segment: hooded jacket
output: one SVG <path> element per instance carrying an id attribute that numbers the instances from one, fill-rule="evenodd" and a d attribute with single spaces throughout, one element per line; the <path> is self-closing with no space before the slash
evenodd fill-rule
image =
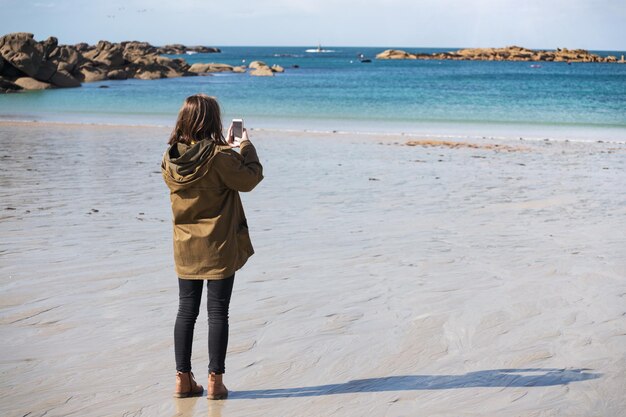
<path id="1" fill-rule="evenodd" d="M 251 191 L 263 178 L 261 165 L 254 147 L 250 141 L 241 142 L 239 154 L 228 146 L 218 145 L 208 140 L 202 140 L 192 145 L 178 143 L 170 146 L 164 154 L 161 167 L 164 180 L 169 188 L 173 217 L 173 244 L 176 272 L 179 277 L 185 279 L 223 279 L 231 276 L 245 264 L 247 260 L 254 252 L 249 236 L 248 227 L 239 192 Z"/>

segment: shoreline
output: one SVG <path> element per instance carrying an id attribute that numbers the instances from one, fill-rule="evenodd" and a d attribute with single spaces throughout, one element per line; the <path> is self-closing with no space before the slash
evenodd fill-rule
<path id="1" fill-rule="evenodd" d="M 586 138 L 580 138 L 564 136 L 560 137 L 547 135 L 539 136 L 523 136 L 519 134 L 513 134 L 515 127 L 510 126 L 511 134 L 506 136 L 498 135 L 482 135 L 478 134 L 470 135 L 447 133 L 435 133 L 379 131 L 362 131 L 334 129 L 319 129 L 276 127 L 258 127 L 250 128 L 250 132 L 264 132 L 284 134 L 292 133 L 298 135 L 306 134 L 315 135 L 330 135 L 347 136 L 384 138 L 388 140 L 405 140 L 426 139 L 486 141 L 517 142 L 523 141 L 532 142 L 548 142 L 569 143 L 626 145 L 626 139 Z M 120 129 L 118 128 L 143 129 L 172 129 L 175 124 L 145 124 L 123 123 L 57 121 L 45 120 L 46 121 L 15 119 L 0 120 L 0 127 L 5 126 L 49 126 L 75 128 L 84 127 Z M 454 126 L 458 129 L 462 129 L 462 126 Z"/>

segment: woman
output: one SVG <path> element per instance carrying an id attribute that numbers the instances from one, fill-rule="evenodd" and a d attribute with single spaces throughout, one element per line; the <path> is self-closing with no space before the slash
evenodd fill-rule
<path id="1" fill-rule="evenodd" d="M 170 146 L 163 156 L 162 173 L 170 192 L 174 231 L 173 235 L 175 267 L 179 285 L 179 307 L 174 330 L 176 369 L 175 397 L 200 396 L 204 388 L 196 383 L 190 367 L 194 326 L 199 310 L 204 282 L 207 287 L 207 307 L 209 327 L 209 371 L 207 399 L 224 399 L 229 394 L 222 381 L 228 340 L 228 312 L 235 272 L 240 269 L 254 252 L 250 241 L 246 219 L 238 191 L 251 191 L 263 178 L 261 165 L 245 128 L 241 139 L 233 137 L 231 124 L 226 141 L 223 135 L 219 105 L 215 99 L 203 94 L 187 97 L 179 113 L 176 125 L 169 140 Z M 232 149 L 240 146 L 240 154 Z"/>

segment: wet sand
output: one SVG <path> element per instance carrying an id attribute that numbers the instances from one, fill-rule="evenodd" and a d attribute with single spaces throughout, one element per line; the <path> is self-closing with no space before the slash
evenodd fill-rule
<path id="1" fill-rule="evenodd" d="M 174 379 L 173 327 L 177 306 L 177 284 L 173 269 L 169 199 L 158 167 L 169 131 L 165 128 L 63 125 L 32 123 L 0 123 L 0 340 L 1 416 L 416 416 L 623 416 L 626 412 L 626 238 L 626 145 L 603 143 L 543 142 L 481 142 L 479 147 L 423 143 L 405 147 L 406 137 L 254 131 L 252 137 L 265 168 L 265 180 L 251 193 L 243 196 L 256 254 L 237 275 L 231 309 L 231 329 L 225 381 L 232 393 L 228 401 L 208 402 L 205 398 L 171 399 Z M 206 316 L 201 313 L 196 330 L 193 365 L 198 381 L 206 386 Z"/>

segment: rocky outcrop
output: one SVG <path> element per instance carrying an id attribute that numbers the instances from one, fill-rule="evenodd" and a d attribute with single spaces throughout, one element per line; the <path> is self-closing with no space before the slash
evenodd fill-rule
<path id="1" fill-rule="evenodd" d="M 4 62 L 0 69 L 0 75 L 17 85 L 25 89 L 41 89 L 53 86 L 64 87 L 76 87 L 81 84 L 68 70 L 70 66 L 59 66 L 58 56 L 60 55 L 57 38 L 51 37 L 42 42 L 36 42 L 30 33 L 13 33 L 0 38 L 0 55 Z"/>
<path id="2" fill-rule="evenodd" d="M 107 67 L 114 68 L 118 68 L 124 65 L 126 61 L 124 55 L 124 47 L 120 44 L 115 44 L 105 41 L 100 41 L 94 49 L 83 53 L 84 58 Z"/>
<path id="3" fill-rule="evenodd" d="M 187 46 L 179 44 L 174 44 L 170 45 L 166 45 L 162 47 L 158 47 L 156 52 L 159 54 L 174 54 L 199 53 L 220 53 L 221 51 L 219 48 L 202 46 Z"/>
<path id="4" fill-rule="evenodd" d="M 137 55 L 162 54 L 157 50 L 159 49 L 146 42 L 132 41 L 127 41 L 125 42 L 121 42 L 120 45 L 124 51 L 124 54 Z"/>
<path id="5" fill-rule="evenodd" d="M 566 48 L 558 48 L 554 51 L 542 50 L 533 50 L 517 46 L 510 46 L 503 48 L 471 48 L 463 49 L 453 52 L 445 52 L 430 54 L 411 53 L 400 50 L 386 50 L 380 53 L 375 57 L 378 59 L 408 59 L 437 60 L 477 60 L 500 61 L 538 61 L 569 62 L 623 62 L 623 60 L 619 61 L 614 56 L 602 57 L 583 49 L 569 50 Z"/>
<path id="6" fill-rule="evenodd" d="M 187 47 L 183 45 L 168 45 L 164 47 L 155 47 L 146 42 L 131 41 L 118 43 L 101 41 L 96 45 L 91 46 L 85 43 L 73 45 L 58 45 L 57 38 L 51 37 L 44 41 L 37 42 L 31 33 L 11 33 L 0 38 L 0 92 L 15 91 L 22 89 L 36 89 L 62 87 L 79 87 L 81 83 L 104 80 L 121 80 L 130 78 L 147 79 L 154 79 L 196 75 L 185 60 L 179 58 L 171 59 L 160 54 L 175 54 L 189 52 L 219 52 L 219 48 L 197 47 Z M 212 64 L 218 66 L 233 68 L 224 64 Z"/>
<path id="7" fill-rule="evenodd" d="M 251 69 L 250 74 L 252 76 L 274 76 L 274 73 L 280 73 L 284 72 L 284 68 L 278 65 L 268 66 L 265 62 L 259 61 L 254 61 L 249 64 L 249 68 Z"/>
<path id="8" fill-rule="evenodd" d="M 406 52 L 407 51 L 390 49 L 376 55 L 376 59 L 390 59 L 394 60 L 401 59 L 416 59 L 417 55 Z"/>
<path id="9" fill-rule="evenodd" d="M 234 66 L 218 63 L 194 63 L 189 69 L 190 72 L 201 74 L 205 74 L 219 72 L 223 72 L 246 73 L 246 65 L 238 66 Z M 285 69 L 278 65 L 269 66 L 265 63 L 261 61 L 252 61 L 248 67 L 251 70 L 249 75 L 258 76 L 274 76 L 274 73 L 283 73 Z"/>
<path id="10" fill-rule="evenodd" d="M 108 79 L 117 80 L 132 78 L 145 79 L 156 79 L 195 75 L 189 71 L 189 66 L 183 59 L 173 59 L 160 56 L 157 48 L 145 42 L 130 41 L 117 44 L 101 40 L 95 47 L 82 52 L 82 56 L 86 61 L 79 65 L 79 79 L 86 82 Z"/>
<path id="11" fill-rule="evenodd" d="M 224 72 L 230 72 L 234 70 L 234 67 L 230 65 L 218 63 L 194 63 L 189 69 L 190 72 L 197 73 L 203 73 Z"/>
<path id="12" fill-rule="evenodd" d="M 25 75 L 30 77 L 34 77 L 43 61 L 43 45 L 34 41 L 32 34 L 24 33 L 14 33 L 0 37 L 0 54 L 5 62 L 4 66 L 10 65 Z"/>
<path id="13" fill-rule="evenodd" d="M 61 87 L 78 87 L 83 82 L 91 82 L 105 80 L 123 80 L 132 78 L 148 80 L 221 72 L 245 73 L 247 69 L 246 65 L 236 66 L 218 63 L 197 63 L 190 66 L 184 59 L 164 57 L 163 54 L 206 53 L 220 52 L 219 48 L 211 48 L 203 46 L 187 47 L 179 44 L 156 47 L 146 42 L 130 41 L 116 43 L 101 41 L 94 45 L 83 43 L 72 45 L 59 45 L 57 39 L 52 37 L 40 42 L 35 41 L 31 33 L 13 33 L 0 37 L 0 92 Z M 269 66 L 262 61 L 254 61 L 249 66 L 251 76 L 272 76 L 277 72 L 284 72 L 284 68 L 278 65 Z"/>

